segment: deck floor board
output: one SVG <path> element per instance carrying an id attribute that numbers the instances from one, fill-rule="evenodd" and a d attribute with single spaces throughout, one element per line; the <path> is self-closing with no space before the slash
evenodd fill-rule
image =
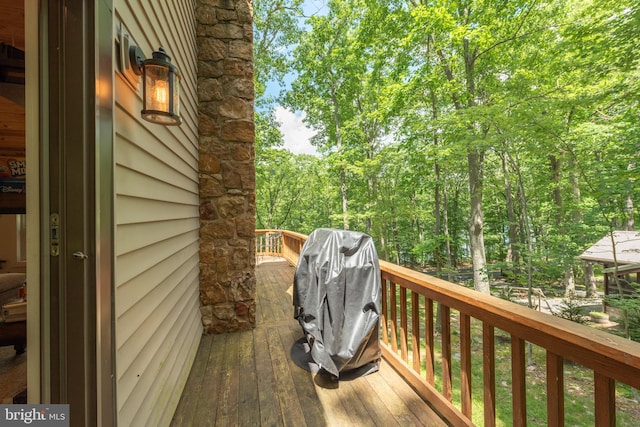
<path id="1" fill-rule="evenodd" d="M 295 341 L 304 335 L 293 317 L 292 290 L 294 268 L 282 260 L 263 257 L 256 270 L 257 286 L 256 329 L 249 331 L 203 337 L 191 372 L 173 419 L 171 426 L 288 426 L 292 425 L 317 427 L 326 426 L 442 426 L 447 425 L 383 359 L 380 372 L 350 381 L 335 382 L 321 375 L 315 375 L 300 368 L 291 360 L 290 351 Z"/>

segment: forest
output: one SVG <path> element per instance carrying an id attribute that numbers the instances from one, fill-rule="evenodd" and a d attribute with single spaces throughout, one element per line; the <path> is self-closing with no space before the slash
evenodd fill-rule
<path id="1" fill-rule="evenodd" d="M 373 236 L 381 259 L 414 268 L 446 272 L 472 266 L 474 289 L 489 292 L 489 272 L 499 268 L 514 284 L 557 283 L 571 290 L 582 280 L 583 267 L 578 255 L 613 230 L 633 230 L 639 193 L 640 109 L 640 4 L 635 0 L 331 0 L 320 3 L 310 0 L 255 0 L 254 5 L 254 40 L 256 107 L 257 228 L 285 229 L 307 234 L 319 226 L 357 230 Z M 286 148 L 273 111 L 278 105 L 303 115 L 306 124 L 316 132 L 311 141 L 318 154 L 294 154 Z M 275 84 L 281 88 L 277 94 L 267 89 Z"/>

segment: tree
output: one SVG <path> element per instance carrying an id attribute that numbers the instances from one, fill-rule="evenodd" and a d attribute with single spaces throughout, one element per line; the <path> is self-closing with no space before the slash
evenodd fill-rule
<path id="1" fill-rule="evenodd" d="M 326 154 L 328 162 L 335 171 L 339 181 L 342 210 L 342 228 L 350 229 L 353 209 L 349 204 L 356 195 L 365 195 L 365 200 L 358 204 L 358 216 L 365 218 L 367 232 L 373 228 L 369 212 L 376 200 L 376 176 L 368 171 L 375 166 L 380 140 L 384 133 L 378 112 L 378 98 L 382 81 L 379 70 L 371 60 L 370 47 L 364 44 L 360 26 L 363 21 L 364 4 L 354 1 L 335 0 L 328 3 L 329 13 L 325 16 L 314 16 L 308 22 L 310 30 L 301 40 L 294 52 L 294 60 L 297 76 L 284 100 L 289 108 L 306 111 L 306 120 L 317 132 L 312 141 L 321 153 Z M 349 191 L 349 187 L 355 187 L 364 191 Z"/>
<path id="2" fill-rule="evenodd" d="M 449 107 L 444 107 L 462 126 L 458 128 L 458 139 L 466 148 L 470 201 L 469 235 L 474 271 L 474 288 L 482 292 L 489 292 L 484 239 L 483 187 L 485 154 L 491 143 L 490 125 L 483 116 L 483 108 L 493 105 L 495 95 L 500 95 L 501 88 L 500 83 L 501 75 L 508 75 L 509 71 L 500 62 L 503 54 L 522 45 L 528 31 L 536 26 L 542 18 L 547 16 L 547 11 L 525 1 L 516 1 L 497 4 L 490 1 L 469 2 L 455 1 L 444 4 L 410 1 L 408 15 L 402 7 L 399 13 L 404 13 L 409 23 L 404 44 L 411 50 L 410 56 L 417 59 L 409 66 L 425 73 L 439 72 L 446 83 L 446 94 L 449 99 Z"/>
<path id="3" fill-rule="evenodd" d="M 268 113 L 257 120 L 259 174 L 259 216 L 266 221 L 299 231 L 326 224 L 368 232 L 376 239 L 380 254 L 390 260 L 413 266 L 430 266 L 449 271 L 461 262 L 473 261 L 475 289 L 488 291 L 486 265 L 501 263 L 514 273 L 515 283 L 572 282 L 576 255 L 606 231 L 631 226 L 636 209 L 640 139 L 639 5 L 627 0 L 549 1 L 471 1 L 335 0 L 327 3 L 327 15 L 308 18 L 306 32 L 291 40 L 296 77 L 284 99 L 290 108 L 307 113 L 307 123 L 319 131 L 313 141 L 321 155 L 316 159 L 269 151 L 282 143 L 276 125 Z"/>

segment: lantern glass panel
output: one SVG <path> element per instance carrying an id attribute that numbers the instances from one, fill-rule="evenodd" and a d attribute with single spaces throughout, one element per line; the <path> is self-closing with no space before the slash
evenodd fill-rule
<path id="1" fill-rule="evenodd" d="M 155 123 L 167 125 L 177 125 L 181 124 L 181 119 L 179 115 L 179 81 L 180 77 L 173 68 L 153 63 L 146 63 L 144 71 L 144 107 L 142 111 L 142 116 L 144 119 Z"/>
<path id="2" fill-rule="evenodd" d="M 145 66 L 145 104 L 144 109 L 159 112 L 169 113 L 169 70 L 165 67 L 149 64 Z"/>
<path id="3" fill-rule="evenodd" d="M 173 109 L 172 114 L 176 116 L 180 116 L 179 108 L 180 104 L 179 99 L 179 89 L 180 85 L 179 84 L 180 76 L 174 73 L 170 73 L 170 83 L 173 90 L 173 103 L 172 107 Z"/>

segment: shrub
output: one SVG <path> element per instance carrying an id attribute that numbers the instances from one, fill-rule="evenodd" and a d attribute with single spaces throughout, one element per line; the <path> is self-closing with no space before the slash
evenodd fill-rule
<path id="1" fill-rule="evenodd" d="M 583 309 L 579 301 L 574 298 L 570 297 L 563 300 L 559 307 L 559 311 L 553 311 L 552 314 L 559 317 L 581 324 L 586 324 L 587 320 L 583 313 Z"/>

